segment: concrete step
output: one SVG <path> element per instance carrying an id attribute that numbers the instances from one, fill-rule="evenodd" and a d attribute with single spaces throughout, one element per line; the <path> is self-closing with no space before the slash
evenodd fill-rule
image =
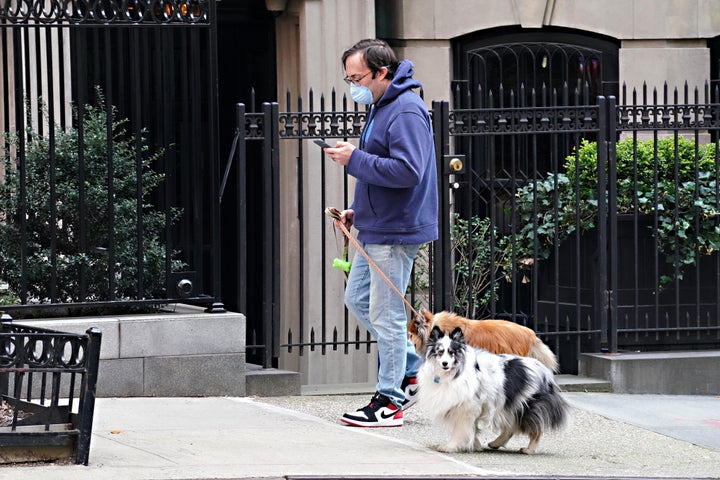
<path id="1" fill-rule="evenodd" d="M 246 363 L 245 378 L 246 396 L 260 396 L 264 397 L 301 395 L 301 373 L 271 368 L 264 369 L 260 366 Z"/>
<path id="2" fill-rule="evenodd" d="M 613 391 L 611 382 L 607 380 L 576 375 L 560 374 L 555 377 L 558 384 L 564 392 L 603 392 L 607 393 Z"/>
<path id="3" fill-rule="evenodd" d="M 702 351 L 642 352 L 621 352 L 609 354 L 582 354 L 579 358 L 579 374 L 607 380 L 611 383 L 613 392 L 618 393 L 683 395 L 720 395 L 720 350 L 715 350 Z"/>

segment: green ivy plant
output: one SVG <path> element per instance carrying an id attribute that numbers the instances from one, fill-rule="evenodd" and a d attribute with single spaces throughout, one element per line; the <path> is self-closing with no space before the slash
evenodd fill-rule
<path id="1" fill-rule="evenodd" d="M 496 294 L 500 279 L 504 276 L 503 266 L 507 264 L 511 253 L 509 237 L 499 235 L 496 228 L 492 227 L 490 218 L 480 218 L 476 216 L 469 219 L 462 218 L 454 213 L 450 231 L 450 236 L 453 264 L 453 300 L 455 312 L 467 318 L 482 318 L 489 313 L 488 308 L 494 294 Z"/>
<path id="2" fill-rule="evenodd" d="M 49 136 L 40 134 L 31 127 L 24 130 L 22 138 L 14 133 L 5 133 L 2 154 L 4 173 L 0 189 L 0 276 L 13 292 L 26 291 L 28 303 L 46 303 L 54 300 L 63 303 L 152 298 L 164 288 L 166 249 L 162 236 L 167 220 L 164 213 L 155 209 L 150 202 L 151 194 L 165 178 L 151 166 L 163 153 L 162 149 L 151 153 L 145 129 L 137 138 L 126 131 L 127 119 L 118 119 L 116 108 L 112 106 L 109 119 L 102 90 L 96 88 L 96 105 L 85 105 L 82 119 L 78 119 L 78 109 L 73 107 L 75 126 L 81 121 L 83 128 L 83 172 L 81 168 L 78 129 L 54 127 L 53 165 Z M 138 223 L 141 223 L 142 259 L 138 262 Z M 113 261 L 114 289 L 110 289 L 108 264 Z M 143 291 L 138 291 L 138 268 L 143 268 Z M 142 222 L 138 218 L 138 191 L 142 198 Z M 112 175 L 112 206 L 108 201 L 109 179 Z M 176 209 L 168 220 L 173 223 L 182 212 Z M 111 235 L 114 239 L 114 258 L 110 258 Z M 174 259 L 171 268 L 180 270 L 182 264 Z M 84 180 L 84 198 L 80 197 L 80 179 Z M 24 149 L 24 164 L 16 155 Z M 25 271 L 22 270 L 23 253 L 20 243 L 24 245 Z M 51 274 L 55 267 L 56 277 Z"/>
<path id="3" fill-rule="evenodd" d="M 634 141 L 631 137 L 616 143 L 617 159 L 617 213 L 623 214 L 658 215 L 657 246 L 669 266 L 676 267 L 681 280 L 684 266 L 695 265 L 698 255 L 710 255 L 720 247 L 720 234 L 718 184 L 715 144 L 696 145 L 694 141 L 679 136 L 650 140 Z M 518 258 L 533 258 L 536 251 L 538 260 L 548 258 L 555 244 L 563 241 L 579 229 L 584 232 L 596 226 L 598 204 L 597 143 L 584 140 L 578 149 L 566 158 L 563 173 L 548 173 L 544 179 L 531 182 L 518 190 L 516 206 L 517 224 L 522 226 L 515 236 Z M 662 286 L 675 277 L 664 275 L 659 279 Z"/>
<path id="4" fill-rule="evenodd" d="M 509 238 L 500 236 L 495 228 L 491 227 L 490 219 L 475 216 L 470 219 L 461 218 L 459 214 L 454 213 L 450 227 L 450 238 L 453 267 L 452 285 L 453 311 L 468 318 L 484 318 L 489 312 L 489 307 L 493 294 L 497 294 L 499 281 L 505 273 L 504 267 L 508 264 L 507 256 L 511 251 L 509 247 Z M 415 297 L 414 308 L 423 307 L 427 308 L 430 284 L 430 252 L 431 244 L 423 244 L 414 263 L 413 282 Z M 493 246 L 493 235 L 496 242 Z"/>

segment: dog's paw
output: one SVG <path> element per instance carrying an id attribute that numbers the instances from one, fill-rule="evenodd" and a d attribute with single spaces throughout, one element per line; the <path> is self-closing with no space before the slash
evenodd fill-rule
<path id="1" fill-rule="evenodd" d="M 472 451 L 468 446 L 451 444 L 447 444 L 443 445 L 439 445 L 435 448 L 439 451 L 445 453 L 455 453 L 468 452 Z"/>
<path id="2" fill-rule="evenodd" d="M 452 445 L 440 445 L 436 446 L 436 450 L 437 450 L 444 453 L 454 453 L 458 452 L 458 448 L 456 446 Z"/>
<path id="3" fill-rule="evenodd" d="M 535 453 L 535 450 L 526 447 L 524 448 L 519 449 L 519 453 L 528 454 L 526 455 L 531 455 Z"/>

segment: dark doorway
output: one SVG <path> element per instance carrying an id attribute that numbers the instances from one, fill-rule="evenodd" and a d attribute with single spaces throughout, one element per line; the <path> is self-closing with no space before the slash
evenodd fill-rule
<path id="1" fill-rule="evenodd" d="M 263 0 L 218 1 L 219 134 L 221 167 L 222 174 L 231 149 L 235 128 L 235 105 L 240 103 L 246 104 L 248 113 L 252 111 L 253 97 L 272 102 L 276 99 L 275 34 L 275 19 L 271 12 L 267 11 Z M 260 318 L 262 306 L 260 301 L 243 302 L 243 298 L 252 299 L 262 298 L 262 271 L 259 261 L 262 257 L 263 245 L 261 218 L 252 212 L 262 212 L 258 206 L 263 198 L 261 175 L 261 155 L 259 142 L 250 142 L 247 146 L 247 172 L 236 172 L 237 165 L 233 165 L 222 199 L 221 209 L 222 281 L 222 299 L 227 309 L 245 314 L 249 318 Z M 238 184 L 237 174 L 245 176 L 247 191 L 247 242 L 242 246 L 238 240 L 239 232 Z M 247 292 L 241 291 L 240 249 L 246 249 Z M 254 344 L 254 340 L 247 338 L 248 345 Z M 250 351 L 247 361 L 253 362 Z"/>
<path id="2" fill-rule="evenodd" d="M 720 35 L 709 41 L 711 65 L 710 66 L 710 89 L 711 87 L 710 97 L 714 103 L 720 102 Z M 717 132 L 711 132 L 711 138 L 713 142 L 717 142 L 720 136 Z"/>

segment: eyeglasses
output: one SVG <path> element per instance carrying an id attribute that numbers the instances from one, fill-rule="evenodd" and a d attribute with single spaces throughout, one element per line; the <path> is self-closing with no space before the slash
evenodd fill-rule
<path id="1" fill-rule="evenodd" d="M 359 84 L 361 80 L 371 73 L 372 73 L 372 71 L 368 71 L 367 73 L 359 77 L 353 78 L 346 76 L 342 79 L 349 85 L 353 85 L 351 84 L 357 85 Z"/>

